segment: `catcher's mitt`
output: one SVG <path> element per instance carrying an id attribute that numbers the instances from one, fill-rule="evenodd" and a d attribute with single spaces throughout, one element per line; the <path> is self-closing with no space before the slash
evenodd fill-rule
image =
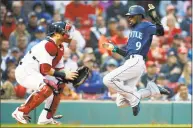
<path id="1" fill-rule="evenodd" d="M 70 81 L 68 81 L 72 83 L 75 88 L 79 87 L 82 83 L 83 84 L 88 77 L 89 73 L 89 68 L 85 66 L 83 66 L 77 69 L 78 75 L 78 77 L 74 80 Z"/>

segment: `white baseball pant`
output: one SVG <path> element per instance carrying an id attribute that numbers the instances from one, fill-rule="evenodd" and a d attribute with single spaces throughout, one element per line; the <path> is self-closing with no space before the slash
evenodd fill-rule
<path id="1" fill-rule="evenodd" d="M 108 87 L 113 89 L 118 92 L 118 95 L 116 100 L 117 106 L 120 106 L 125 105 L 126 102 L 128 105 L 129 106 L 133 107 L 137 105 L 140 101 L 140 99 L 145 97 L 150 96 L 150 91 L 146 89 L 144 89 L 137 91 L 136 89 L 136 85 L 140 78 L 144 72 L 146 68 L 145 63 L 142 56 L 140 55 L 132 55 L 129 60 L 128 58 L 125 63 L 121 66 L 111 72 L 104 77 L 103 80 L 104 84 Z M 130 102 L 128 103 L 126 101 L 126 100 Z"/>

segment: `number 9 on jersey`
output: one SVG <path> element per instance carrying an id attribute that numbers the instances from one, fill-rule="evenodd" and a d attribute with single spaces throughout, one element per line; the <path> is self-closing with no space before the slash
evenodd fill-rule
<path id="1" fill-rule="evenodd" d="M 141 47 L 141 42 L 136 42 L 136 50 L 139 50 Z"/>

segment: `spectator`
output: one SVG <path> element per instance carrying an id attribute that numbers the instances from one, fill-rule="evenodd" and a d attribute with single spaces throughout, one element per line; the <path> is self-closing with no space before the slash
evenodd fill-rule
<path id="1" fill-rule="evenodd" d="M 48 28 L 48 21 L 47 23 L 46 19 L 42 18 L 38 20 L 38 26 L 43 26 L 45 28 L 45 32 L 47 32 Z"/>
<path id="2" fill-rule="evenodd" d="M 52 19 L 51 15 L 49 13 L 45 12 L 44 13 L 44 9 L 43 6 L 41 2 L 35 2 L 33 6 L 33 11 L 35 12 L 38 19 L 42 19 L 42 18 L 46 19 L 47 22 L 50 23 Z"/>
<path id="3" fill-rule="evenodd" d="M 170 49 L 169 50 L 169 51 L 173 51 L 175 54 L 176 55 L 177 55 L 178 49 L 179 47 L 183 46 L 184 43 L 183 38 L 181 35 L 177 34 L 178 35 L 174 35 L 172 44 Z"/>
<path id="4" fill-rule="evenodd" d="M 178 49 L 178 53 L 177 56 L 178 54 L 177 58 L 178 56 L 178 61 L 181 68 L 182 69 L 183 69 L 185 64 L 187 63 L 188 59 L 188 52 L 187 48 L 183 47 L 179 47 Z"/>
<path id="5" fill-rule="evenodd" d="M 46 29 L 42 26 L 38 26 L 35 32 L 35 40 L 34 40 L 28 44 L 26 50 L 25 51 L 25 55 L 29 50 L 30 52 L 31 48 L 43 40 L 46 36 Z"/>
<path id="6" fill-rule="evenodd" d="M 164 36 L 169 44 L 170 44 L 170 46 L 173 41 L 173 36 L 177 34 L 181 34 L 181 30 L 182 31 L 180 27 L 179 26 L 175 26 L 175 25 L 177 22 L 174 16 L 172 15 L 168 15 L 167 18 L 166 22 L 166 26 L 164 28 L 165 33 Z"/>
<path id="7" fill-rule="evenodd" d="M 16 59 L 11 56 L 9 56 L 6 60 L 6 70 L 2 72 L 2 81 L 4 81 L 8 79 L 8 69 L 11 68 L 15 68 L 16 66 Z"/>
<path id="8" fill-rule="evenodd" d="M 108 26 L 107 30 L 106 37 L 109 38 L 117 34 L 117 30 L 118 22 L 115 18 L 110 18 L 108 22 L 108 23 L 107 27 Z"/>
<path id="9" fill-rule="evenodd" d="M 124 27 L 124 32 L 123 30 L 124 36 L 128 37 L 129 34 L 131 30 L 128 28 L 128 23 L 126 19 L 124 18 L 120 18 L 119 21 L 119 25 Z"/>
<path id="10" fill-rule="evenodd" d="M 104 12 L 104 8 L 100 5 L 100 1 L 92 1 L 90 5 L 88 6 L 91 7 L 91 14 L 94 15 L 99 16 L 103 16 Z M 97 18 L 92 19 L 94 20 Z"/>
<path id="11" fill-rule="evenodd" d="M 100 75 L 103 77 L 107 74 L 111 72 L 111 71 L 115 69 L 119 66 L 117 61 L 115 59 L 111 58 L 111 60 L 110 58 L 104 66 L 105 68 L 105 72 L 104 72 Z"/>
<path id="12" fill-rule="evenodd" d="M 152 43 L 150 47 L 150 49 L 147 56 L 149 58 L 147 59 L 155 62 L 161 64 L 165 63 L 167 58 L 166 55 L 166 50 L 165 50 L 161 47 L 160 46 L 160 38 L 156 36 L 153 36 Z"/>
<path id="13" fill-rule="evenodd" d="M 34 40 L 35 38 L 35 32 L 38 26 L 37 24 L 38 20 L 36 15 L 35 12 L 30 12 L 28 15 L 28 21 L 27 30 L 31 35 L 31 40 L 30 41 Z"/>
<path id="14" fill-rule="evenodd" d="M 70 58 L 71 54 L 71 50 L 69 48 L 65 48 L 64 51 L 64 56 L 63 54 L 64 60 L 64 65 L 65 67 L 64 68 L 72 71 L 76 71 L 77 67 L 78 69 L 78 64 Z"/>
<path id="15" fill-rule="evenodd" d="M 67 5 L 72 1 L 52 1 L 54 2 L 54 6 L 55 12 L 56 12 L 60 15 L 63 16 L 66 10 L 66 5 Z"/>
<path id="16" fill-rule="evenodd" d="M 1 99 L 9 99 L 17 97 L 16 96 L 14 88 L 14 85 L 15 87 L 17 83 L 15 77 L 15 68 L 9 68 L 7 74 L 8 74 L 8 78 L 3 84 L 1 87 L 1 90 L 5 91 L 4 92 L 2 96 L 1 94 Z"/>
<path id="17" fill-rule="evenodd" d="M 184 14 L 183 6 L 184 6 L 185 1 L 179 0 L 181 1 L 176 1 L 168 0 L 166 1 L 162 0 L 161 2 L 160 0 L 159 7 L 159 12 L 162 17 L 166 15 L 167 15 L 168 11 L 173 8 L 170 6 L 174 6 L 175 8 L 175 13 L 178 13 L 176 14 L 179 18 L 179 16 L 183 16 Z"/>
<path id="18" fill-rule="evenodd" d="M 16 26 L 14 17 L 12 13 L 11 12 L 7 12 L 6 17 L 5 15 L 5 20 L 1 23 L 3 23 L 2 26 L 2 33 L 4 37 L 8 40 L 11 33 L 15 30 Z"/>
<path id="19" fill-rule="evenodd" d="M 179 86 L 177 94 L 174 96 L 174 101 L 191 101 L 191 96 L 188 92 L 188 89 L 186 85 L 182 83 L 179 85 Z"/>
<path id="20" fill-rule="evenodd" d="M 156 84 L 163 87 L 167 89 L 170 93 L 169 95 L 161 95 L 154 97 L 152 97 L 154 101 L 155 100 L 160 100 L 164 101 L 167 100 L 171 100 L 171 99 L 174 95 L 174 91 L 170 88 L 167 86 L 167 81 L 165 75 L 162 73 L 161 73 L 157 76 L 156 83 Z"/>
<path id="21" fill-rule="evenodd" d="M 67 85 L 66 87 L 65 85 L 64 90 L 61 96 L 61 100 L 79 100 L 80 98 L 80 94 L 77 94 L 74 90 L 70 89 Z"/>
<path id="22" fill-rule="evenodd" d="M 98 42 L 101 35 L 105 35 L 107 30 L 106 26 L 105 25 L 105 21 L 103 17 L 104 16 L 97 16 L 96 21 L 96 25 L 90 28 L 91 32 L 90 33 L 90 38 L 88 46 L 92 47 L 92 48 L 97 50 L 95 50 L 97 53 L 98 46 Z"/>
<path id="23" fill-rule="evenodd" d="M 76 62 L 78 62 L 81 57 L 82 57 L 82 53 L 78 50 L 78 46 L 76 45 L 78 45 L 76 40 L 72 40 L 70 44 L 69 43 L 69 47 L 71 51 L 71 59 Z"/>
<path id="24" fill-rule="evenodd" d="M 18 45 L 17 43 L 17 39 L 21 36 L 25 36 L 27 38 L 26 42 L 29 42 L 31 38 L 31 37 L 27 30 L 26 31 L 26 26 L 24 21 L 21 17 L 17 22 L 16 30 L 12 32 L 9 38 L 10 46 L 10 48 L 12 48 Z"/>
<path id="25" fill-rule="evenodd" d="M 171 15 L 175 17 L 175 20 L 177 20 L 176 17 L 176 9 L 174 5 L 170 4 L 168 6 L 167 4 L 166 10 L 166 14 L 161 20 L 162 25 L 166 27 L 167 25 L 167 18 L 170 14 Z M 179 23 L 177 21 L 175 24 L 175 27 L 179 27 Z"/>
<path id="26" fill-rule="evenodd" d="M 17 61 L 15 62 L 17 66 L 19 62 L 21 57 L 19 53 L 20 53 L 20 51 L 18 47 L 13 47 L 11 50 L 11 57 L 15 59 Z"/>
<path id="27" fill-rule="evenodd" d="M 151 80 L 155 81 L 157 77 L 158 73 L 157 75 L 157 70 L 155 62 L 151 61 L 147 61 L 146 63 L 147 71 L 141 78 L 140 88 L 141 87 L 146 87 L 148 81 L 153 81 Z"/>
<path id="28" fill-rule="evenodd" d="M 62 18 L 60 14 L 61 13 L 55 12 L 53 16 L 53 21 L 51 22 L 55 22 L 62 21 Z"/>
<path id="29" fill-rule="evenodd" d="M 102 79 L 99 72 L 93 71 L 92 72 L 93 63 L 94 65 L 94 60 L 89 55 L 85 55 L 83 59 L 83 65 L 88 67 L 90 69 L 90 73 L 88 78 L 82 85 L 77 88 L 77 92 L 79 93 L 84 92 L 82 93 L 96 94 L 100 94 L 104 93 L 104 88 L 105 88 L 103 84 Z"/>
<path id="30" fill-rule="evenodd" d="M 113 1 L 113 4 L 107 8 L 107 12 L 106 10 L 107 16 L 107 21 L 112 17 L 116 18 L 117 20 L 122 16 L 123 16 L 127 13 L 128 9 L 129 8 L 124 5 L 119 1 Z"/>
<path id="31" fill-rule="evenodd" d="M 111 40 L 114 44 L 120 48 L 122 48 L 126 45 L 128 41 L 128 37 L 124 35 L 124 27 L 119 25 L 118 27 L 117 25 L 117 34 L 112 37 Z"/>
<path id="32" fill-rule="evenodd" d="M 115 18 L 110 18 L 110 20 L 108 22 L 108 26 L 106 34 L 101 36 L 99 39 L 98 45 L 99 49 L 99 51 L 101 54 L 108 53 L 108 51 L 102 47 L 102 44 L 106 42 L 111 39 L 111 37 L 117 34 L 117 30 L 118 22 Z"/>
<path id="33" fill-rule="evenodd" d="M 192 74 L 191 61 L 188 61 L 185 65 L 183 69 L 182 73 L 179 79 L 178 80 L 179 83 L 184 83 L 188 88 L 189 93 L 192 94 Z"/>
<path id="34" fill-rule="evenodd" d="M 1 46 L 1 60 L 2 58 L 1 66 L 1 70 L 4 71 L 5 71 L 7 67 L 6 66 L 6 59 L 10 56 L 9 45 L 9 41 L 4 39 L 2 39 Z"/>
<path id="35" fill-rule="evenodd" d="M 192 23 L 192 6 L 191 5 L 187 7 L 186 15 L 180 25 L 180 26 L 182 30 L 185 34 L 187 36 L 191 36 L 191 31 L 190 31 Z"/>
<path id="36" fill-rule="evenodd" d="M 17 42 L 17 47 L 18 47 L 20 52 L 19 55 L 21 58 L 24 56 L 27 45 L 28 40 L 26 36 L 22 35 L 24 36 L 21 36 L 17 37 L 17 41 L 16 44 Z"/>
<path id="37" fill-rule="evenodd" d="M 93 49 L 90 47 L 86 47 L 83 52 L 83 53 L 85 56 L 88 55 L 93 59 L 91 60 L 97 61 L 98 63 L 98 61 L 95 56 L 94 53 Z"/>
<path id="38" fill-rule="evenodd" d="M 53 15 L 55 10 L 54 5 L 54 1 L 44 1 L 43 4 L 44 9 L 43 7 L 44 11 L 45 12 L 47 12 L 50 16 L 51 14 L 51 18 Z"/>
<path id="39" fill-rule="evenodd" d="M 64 14 L 64 17 L 67 19 L 71 20 L 76 27 L 79 28 L 90 25 L 92 25 L 90 20 L 89 19 L 88 14 L 89 16 L 89 13 L 86 8 L 88 7 L 84 4 L 80 2 L 82 1 L 71 0 L 71 2 L 66 6 L 66 10 Z M 68 11 L 69 10 L 71 11 Z"/>
<path id="40" fill-rule="evenodd" d="M 1 3 L 0 10 L 1 17 L 0 20 L 1 25 L 3 23 L 6 16 L 7 10 L 5 5 Z"/>
<path id="41" fill-rule="evenodd" d="M 162 66 L 160 70 L 160 73 L 164 73 L 166 75 L 166 79 L 170 82 L 177 82 L 181 74 L 182 69 L 181 68 L 179 64 L 177 62 L 177 57 L 176 57 L 174 52 L 173 51 L 169 51 L 167 55 L 168 56 L 167 61 L 167 63 Z"/>
<path id="42" fill-rule="evenodd" d="M 77 50 L 81 51 L 85 48 L 86 44 L 86 41 L 82 34 L 80 32 L 80 30 L 79 32 L 76 28 L 73 33 L 74 40 L 78 41 L 77 42 Z"/>
<path id="43" fill-rule="evenodd" d="M 19 20 L 21 18 L 26 22 L 27 21 L 26 18 L 25 14 L 22 12 L 23 8 L 22 10 L 23 5 L 22 5 L 21 1 L 13 1 L 12 6 L 12 11 L 14 15 L 14 18 L 15 16 L 16 20 Z"/>

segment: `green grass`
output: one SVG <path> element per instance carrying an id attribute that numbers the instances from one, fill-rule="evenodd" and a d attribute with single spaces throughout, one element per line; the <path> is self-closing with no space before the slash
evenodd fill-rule
<path id="1" fill-rule="evenodd" d="M 83 128 L 88 127 L 138 127 L 138 128 L 142 127 L 151 128 L 149 127 L 162 128 L 167 127 L 180 128 L 178 127 L 183 128 L 191 128 L 191 124 L 178 124 L 180 125 L 174 124 L 145 124 L 129 125 L 86 125 L 70 124 L 54 125 L 45 125 L 29 124 L 24 125 L 26 124 L 1 124 L 1 127 L 11 127 L 9 128 L 18 127 L 18 128 L 21 127 L 19 128 L 26 127 L 35 127 L 33 128 L 40 127 L 77 127 L 75 128 L 80 127 L 85 127 Z"/>

